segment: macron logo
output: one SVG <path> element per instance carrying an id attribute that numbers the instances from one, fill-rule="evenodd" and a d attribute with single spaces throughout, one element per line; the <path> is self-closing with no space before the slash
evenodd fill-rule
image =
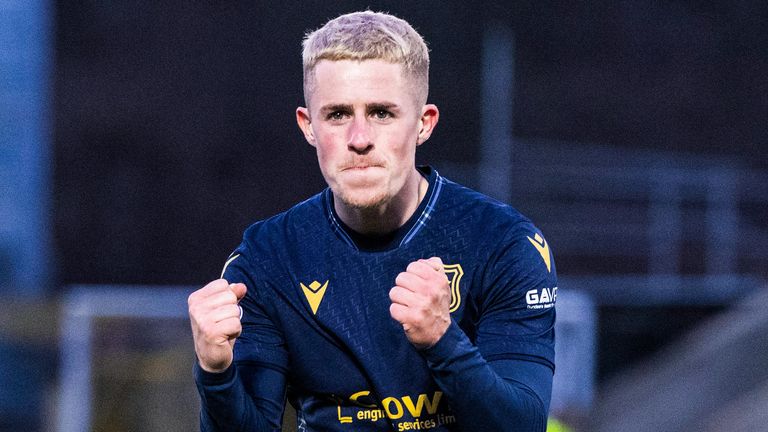
<path id="1" fill-rule="evenodd" d="M 546 240 L 537 233 L 536 232 L 534 238 L 528 237 L 527 238 L 536 249 L 541 256 L 547 268 L 548 272 L 551 272 L 551 259 L 550 250 Z"/>
<path id="2" fill-rule="evenodd" d="M 320 304 L 326 291 L 329 282 L 328 280 L 323 284 L 319 283 L 318 281 L 314 281 L 307 286 L 302 283 L 300 283 L 301 288 L 305 295 L 313 313 L 316 314 Z"/>

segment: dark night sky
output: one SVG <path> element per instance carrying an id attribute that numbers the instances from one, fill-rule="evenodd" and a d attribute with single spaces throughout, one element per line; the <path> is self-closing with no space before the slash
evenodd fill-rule
<path id="1" fill-rule="evenodd" d="M 482 3 L 482 9 L 459 1 L 414 4 L 355 2 L 287 2 L 278 8 L 271 2 L 133 2 L 129 4 L 60 2 L 57 12 L 55 91 L 55 231 L 60 283 L 130 283 L 199 284 L 216 276 L 229 251 L 236 246 L 246 225 L 279 211 L 324 187 L 312 149 L 304 141 L 294 123 L 294 108 L 302 103 L 300 51 L 301 35 L 340 13 L 367 8 L 389 11 L 410 21 L 426 38 L 432 51 L 431 100 L 441 108 L 441 125 L 418 157 L 425 163 L 475 161 L 479 134 L 479 64 L 482 32 L 491 19 L 510 23 L 516 38 L 514 117 L 515 135 L 637 148 L 654 148 L 741 156 L 758 167 L 768 167 L 766 120 L 768 116 L 768 3 L 762 1 L 718 2 L 602 2 L 548 2 Z"/>

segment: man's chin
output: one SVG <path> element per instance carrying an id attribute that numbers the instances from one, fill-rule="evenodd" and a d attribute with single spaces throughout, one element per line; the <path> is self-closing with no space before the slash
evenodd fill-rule
<path id="1" fill-rule="evenodd" d="M 359 193 L 334 193 L 334 196 L 341 201 L 344 206 L 355 210 L 370 210 L 379 208 L 390 200 L 386 193 L 378 193 L 374 194 L 368 191 L 362 191 Z"/>

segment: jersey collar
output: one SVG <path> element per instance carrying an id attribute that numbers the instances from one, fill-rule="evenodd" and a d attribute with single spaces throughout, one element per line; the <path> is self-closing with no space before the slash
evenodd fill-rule
<path id="1" fill-rule="evenodd" d="M 332 230 L 341 240 L 354 249 L 367 252 L 380 252 L 395 249 L 403 246 L 410 242 L 427 223 L 433 213 L 444 182 L 444 180 L 435 169 L 428 166 L 420 166 L 416 169 L 427 179 L 429 184 L 427 192 L 414 213 L 405 224 L 393 232 L 380 236 L 367 236 L 354 231 L 341 221 L 336 212 L 333 205 L 333 195 L 329 187 L 323 193 L 324 207 L 328 221 Z"/>

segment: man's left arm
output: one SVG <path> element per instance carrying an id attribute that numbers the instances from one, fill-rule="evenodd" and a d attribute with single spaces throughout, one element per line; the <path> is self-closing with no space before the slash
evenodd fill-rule
<path id="1" fill-rule="evenodd" d="M 402 324 L 407 337 L 421 352 L 431 369 L 435 381 L 444 392 L 459 423 L 464 430 L 483 430 L 541 432 L 545 430 L 553 378 L 554 314 L 553 302 L 527 305 L 526 293 L 542 284 L 554 285 L 555 277 L 541 262 L 540 252 L 528 249 L 518 240 L 502 250 L 488 268 L 493 268 L 487 282 L 495 286 L 487 292 L 477 330 L 476 346 L 449 315 L 450 291 L 439 257 L 412 263 L 395 280 L 396 285 L 390 292 L 392 317 Z"/>
<path id="2" fill-rule="evenodd" d="M 422 352 L 439 387 L 444 391 L 452 410 L 463 430 L 482 430 L 528 432 L 545 432 L 552 385 L 553 371 L 547 366 L 530 360 L 516 359 L 485 360 L 454 321 L 438 344 Z"/>

